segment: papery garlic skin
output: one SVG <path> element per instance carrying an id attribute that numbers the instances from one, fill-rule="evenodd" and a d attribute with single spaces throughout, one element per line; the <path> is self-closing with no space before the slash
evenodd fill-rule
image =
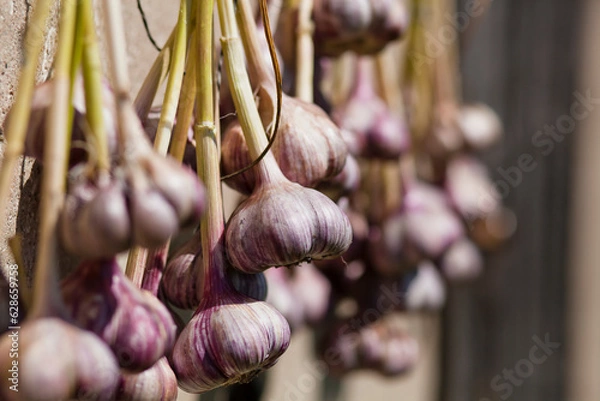
<path id="1" fill-rule="evenodd" d="M 240 294 L 225 293 L 221 300 L 214 305 L 199 309 L 190 322 L 181 333 L 173 350 L 172 363 L 182 390 L 194 393 L 202 393 L 214 388 L 239 382 L 249 382 L 259 373 L 275 364 L 278 359 L 288 347 L 290 339 L 290 328 L 284 317 L 272 307 L 265 302 L 253 300 Z"/>
<path id="2" fill-rule="evenodd" d="M 273 185 L 267 185 L 258 189 L 250 197 L 240 204 L 231 217 L 226 228 L 226 244 L 228 257 L 234 267 L 246 273 L 260 272 L 270 267 L 296 265 L 307 260 L 333 258 L 339 256 L 349 248 L 352 240 L 352 230 L 348 218 L 335 203 L 319 192 L 288 181 L 283 181 Z"/>
<path id="3" fill-rule="evenodd" d="M 119 374 L 118 366 L 112 352 L 104 342 L 94 334 L 79 329 L 57 318 L 43 318 L 23 323 L 19 332 L 19 378 L 18 392 L 10 390 L 8 383 L 0 387 L 0 396 L 6 401 L 56 401 L 70 399 L 114 400 Z M 13 359 L 9 358 L 12 340 L 4 335 L 0 344 L 0 365 L 2 372 L 8 372 L 12 365 Z"/>

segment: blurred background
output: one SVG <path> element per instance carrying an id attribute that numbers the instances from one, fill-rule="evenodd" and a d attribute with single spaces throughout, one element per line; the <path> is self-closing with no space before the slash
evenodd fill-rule
<path id="1" fill-rule="evenodd" d="M 600 3 L 596 0 L 486 0 L 490 7 L 482 17 L 468 21 L 460 40 L 463 100 L 487 102 L 502 117 L 506 137 L 483 155 L 496 184 L 508 189 L 503 193 L 504 203 L 516 213 L 519 227 L 511 240 L 498 252 L 488 256 L 484 276 L 470 284 L 450 287 L 448 302 L 442 314 L 407 316 L 408 330 L 419 339 L 423 357 L 416 369 L 399 379 L 387 380 L 374 374 L 352 373 L 342 380 L 324 379 L 316 368 L 311 335 L 306 329 L 295 332 L 290 349 L 269 375 L 262 401 L 363 400 L 367 398 L 400 401 L 492 401 L 508 399 L 518 401 L 600 401 L 600 209 L 600 41 Z M 0 0 L 0 62 L 3 67 L 0 79 L 0 123 L 11 101 L 16 79 L 14 66 L 19 64 L 18 37 L 22 31 L 28 8 L 25 1 Z M 146 36 L 136 2 L 124 1 L 131 69 L 136 92 L 156 53 Z M 165 41 L 176 19 L 177 3 L 154 0 L 142 0 L 151 32 L 159 44 Z M 539 147 L 535 134 L 557 127 L 551 142 Z M 228 399 L 253 400 L 252 387 L 243 387 Z M 227 400 L 224 392 L 202 396 L 202 400 Z M 531 155 L 530 169 L 517 168 L 523 155 Z M 460 0 L 457 12 L 472 6 L 474 0 Z M 24 162 L 20 179 L 28 180 L 30 166 Z M 195 400 L 199 397 L 182 394 L 180 400 Z"/>

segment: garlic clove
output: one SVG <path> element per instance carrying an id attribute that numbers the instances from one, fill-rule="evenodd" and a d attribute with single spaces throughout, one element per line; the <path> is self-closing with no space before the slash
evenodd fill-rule
<path id="1" fill-rule="evenodd" d="M 453 281 L 460 282 L 472 280 L 478 277 L 481 273 L 483 269 L 483 258 L 479 250 L 470 240 L 464 238 L 453 243 L 447 251 L 443 255 L 440 266 L 442 272 L 447 279 Z"/>
<path id="2" fill-rule="evenodd" d="M 167 359 L 163 357 L 151 367 L 140 373 L 122 373 L 117 392 L 116 399 L 120 401 L 176 401 L 178 393 L 177 380 L 173 371 L 169 365 Z"/>
<path id="3" fill-rule="evenodd" d="M 144 160 L 144 168 L 153 184 L 160 192 L 163 197 L 168 201 L 178 218 L 180 226 L 185 226 L 197 224 L 204 209 L 204 189 L 197 177 L 190 169 L 179 164 L 173 159 L 168 157 L 166 158 L 158 157 Z"/>
<path id="4" fill-rule="evenodd" d="M 348 218 L 335 203 L 319 192 L 288 181 L 283 181 L 273 185 L 262 186 L 237 207 L 226 226 L 226 244 L 228 256 L 233 266 L 246 273 L 260 272 L 270 267 L 295 265 L 311 259 L 324 259 L 337 257 L 348 249 L 352 240 L 352 230 Z"/>

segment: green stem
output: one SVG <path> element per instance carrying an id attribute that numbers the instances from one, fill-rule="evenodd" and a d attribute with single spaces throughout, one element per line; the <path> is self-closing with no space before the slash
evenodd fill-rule
<path id="1" fill-rule="evenodd" d="M 34 295 L 33 316 L 43 316 L 54 315 L 60 312 L 63 306 L 58 285 L 58 275 L 56 269 L 57 250 L 58 246 L 57 235 L 57 223 L 64 202 L 65 182 L 68 161 L 67 154 L 68 144 L 70 140 L 69 107 L 71 107 L 69 98 L 70 86 L 71 54 L 74 41 L 76 2 L 70 1 L 63 1 L 61 5 L 58 45 L 54 67 L 54 90 L 46 127 L 47 137 L 44 148 L 44 167 L 42 175 L 40 211 L 40 224 L 38 236 L 38 246 L 36 258 L 36 271 L 34 285 Z"/>
<path id="2" fill-rule="evenodd" d="M 180 92 L 182 84 L 185 62 L 185 57 L 187 45 L 188 19 L 187 3 L 186 0 L 181 0 L 180 5 L 178 21 L 176 27 L 171 60 L 170 71 L 160 117 L 154 142 L 154 146 L 158 153 L 166 156 L 171 138 L 171 134 L 174 124 L 175 114 L 177 110 L 177 102 Z"/>
<path id="3" fill-rule="evenodd" d="M 31 110 L 31 103 L 35 82 L 37 62 L 44 42 L 44 34 L 52 0 L 39 0 L 36 4 L 31 21 L 28 26 L 25 41 L 25 61 L 19 81 L 15 102 L 12 108 L 11 117 L 5 131 L 5 143 L 4 158 L 0 171 L 0 224 L 6 224 L 6 206 L 10 196 L 10 186 L 17 164 L 18 158 L 22 155 L 27 127 Z"/>
<path id="4" fill-rule="evenodd" d="M 181 162 L 183 158 L 188 139 L 188 131 L 192 120 L 195 101 L 196 99 L 196 51 L 192 51 L 197 48 L 195 32 L 190 41 L 190 52 L 188 52 L 187 61 L 185 69 L 186 72 L 183 79 L 182 89 L 180 95 L 176 117 L 177 122 L 174 128 L 173 133 L 172 140 L 169 152 L 175 159 Z"/>
<path id="5" fill-rule="evenodd" d="M 93 6 L 91 0 L 80 0 L 79 14 L 79 18 L 82 22 L 84 34 L 83 43 L 83 54 L 82 61 L 83 71 L 84 89 L 86 108 L 86 117 L 91 131 L 95 140 L 95 146 L 98 171 L 107 172 L 110 168 L 111 163 L 107 137 L 104 122 L 102 76 L 100 56 L 95 26 Z"/>
<path id="6" fill-rule="evenodd" d="M 196 4 L 197 8 L 197 60 L 202 62 L 198 62 L 196 67 L 196 95 L 197 99 L 196 120 L 194 131 L 197 147 L 198 172 L 205 185 L 207 200 L 207 208 L 200 223 L 204 274 L 204 288 L 209 289 L 212 284 L 211 279 L 214 275 L 224 277 L 224 267 L 218 260 L 223 257 L 223 251 L 221 247 L 224 228 L 224 219 L 222 201 L 222 191 L 220 177 L 220 145 L 215 124 L 213 81 L 213 9 L 214 5 L 213 1 L 198 0 Z M 198 275 L 198 281 L 201 282 L 202 276 Z"/>

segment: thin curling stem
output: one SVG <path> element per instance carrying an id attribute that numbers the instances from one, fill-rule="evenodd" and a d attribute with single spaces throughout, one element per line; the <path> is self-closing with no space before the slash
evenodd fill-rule
<path id="1" fill-rule="evenodd" d="M 0 171 L 0 224 L 6 224 L 6 207 L 10 194 L 10 186 L 17 164 L 18 158 L 22 155 L 27 127 L 29 120 L 38 58 L 43 46 L 46 25 L 52 0 L 39 0 L 36 4 L 25 38 L 25 61 L 19 81 L 15 102 L 12 108 L 12 115 L 5 131 L 5 143 L 4 158 Z"/>
<path id="2" fill-rule="evenodd" d="M 94 20 L 92 0 L 80 0 L 80 7 L 78 7 L 79 20 L 82 22 L 84 32 L 82 61 L 86 110 L 86 117 L 91 131 L 95 140 L 95 148 L 97 155 L 97 166 L 99 171 L 107 172 L 110 168 L 110 159 L 108 143 L 104 122 L 103 110 L 102 83 L 102 76 L 100 56 Z"/>
<path id="3" fill-rule="evenodd" d="M 70 141 L 69 109 L 70 75 L 72 47 L 74 42 L 76 2 L 64 0 L 61 4 L 61 17 L 59 27 L 58 48 L 55 61 L 54 79 L 54 90 L 46 127 L 47 137 L 44 147 L 44 167 L 42 175 L 40 211 L 40 222 L 36 260 L 36 269 L 34 285 L 34 302 L 32 316 L 52 315 L 62 312 L 63 305 L 58 285 L 58 278 L 56 269 L 57 235 L 57 223 L 63 205 L 66 184 L 65 180 L 67 169 L 67 145 Z"/>
<path id="4" fill-rule="evenodd" d="M 300 0 L 298 11 L 297 43 L 296 48 L 296 66 L 295 96 L 303 101 L 313 103 L 314 58 L 314 45 L 312 35 L 314 27 L 311 18 L 314 0 Z"/>
<path id="5" fill-rule="evenodd" d="M 213 69 L 213 1 L 198 0 L 196 4 L 197 8 L 197 45 L 196 88 L 197 105 L 196 110 L 196 122 L 194 129 L 197 146 L 198 172 L 205 185 L 207 198 L 207 208 L 201 220 L 201 227 L 202 260 L 204 271 L 204 287 L 209 288 L 213 283 L 213 277 L 224 278 L 225 273 L 223 265 L 217 259 L 223 257 L 222 241 L 224 229 L 224 221 L 220 175 L 220 146 L 215 123 L 213 81 L 214 74 Z M 198 277 L 199 282 L 203 277 Z"/>
<path id="6" fill-rule="evenodd" d="M 187 0 L 181 0 L 180 5 L 178 21 L 176 27 L 171 60 L 170 71 L 160 117 L 154 142 L 154 147 L 160 155 L 166 155 L 168 150 L 176 112 L 178 99 L 181 89 L 185 63 L 185 57 L 187 45 L 188 21 Z"/>

